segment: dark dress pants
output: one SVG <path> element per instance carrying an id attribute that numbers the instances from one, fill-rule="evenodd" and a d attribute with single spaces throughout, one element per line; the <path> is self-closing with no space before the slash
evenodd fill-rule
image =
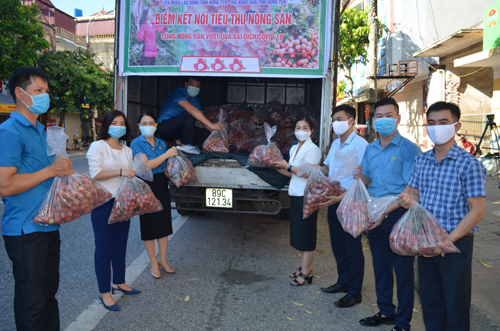
<path id="1" fill-rule="evenodd" d="M 126 251 L 130 224 L 129 220 L 112 224 L 108 224 L 108 220 L 114 203 L 114 198 L 91 211 L 91 218 L 95 239 L 95 253 L 94 258 L 96 275 L 100 293 L 109 293 L 111 290 L 111 266 L 113 270 L 113 284 L 125 284 L 126 259 Z"/>
<path id="2" fill-rule="evenodd" d="M 38 232 L 16 236 L 4 236 L 5 247 L 9 258 L 12 262 L 15 283 L 14 310 L 16 327 L 18 331 L 37 330 L 51 331 L 60 329 L 58 303 L 56 297 L 59 285 L 60 241 L 59 230 L 50 232 Z"/>
<path id="3" fill-rule="evenodd" d="M 454 243 L 460 251 L 460 253 L 447 254 L 444 257 L 438 256 L 430 258 L 418 257 L 419 286 L 425 326 L 427 331 L 466 331 L 470 330 L 470 318 L 472 266 L 473 242 L 474 236 L 465 236 L 458 240 Z"/>
<path id="4" fill-rule="evenodd" d="M 344 231 L 338 219 L 336 212 L 339 204 L 335 204 L 328 208 L 328 219 L 330 235 L 332 250 L 336 260 L 338 276 L 337 283 L 342 286 L 348 285 L 348 294 L 353 297 L 357 297 L 361 295 L 362 286 L 364 275 L 364 265 L 365 261 L 362 249 L 362 234 L 356 238 Z"/>
<path id="5" fill-rule="evenodd" d="M 369 239 L 373 260 L 376 287 L 377 303 L 381 313 L 388 317 L 395 317 L 396 320 L 395 325 L 405 330 L 409 330 L 414 303 L 414 257 L 410 256 L 400 256 L 392 252 L 389 243 L 389 236 L 395 223 L 402 217 L 407 210 L 402 208 L 399 208 L 390 213 L 388 218 L 383 221 L 381 225 L 374 229 L 369 231 Z M 398 305 L 396 313 L 396 307 L 393 303 L 394 271 L 396 275 Z"/>
<path id="6" fill-rule="evenodd" d="M 182 144 L 188 145 L 201 146 L 206 138 L 210 135 L 209 131 L 203 128 L 195 127 L 196 119 L 192 115 L 185 111 L 178 116 L 170 118 L 159 123 L 157 131 L 160 138 L 166 141 L 172 141 L 179 139 Z"/>

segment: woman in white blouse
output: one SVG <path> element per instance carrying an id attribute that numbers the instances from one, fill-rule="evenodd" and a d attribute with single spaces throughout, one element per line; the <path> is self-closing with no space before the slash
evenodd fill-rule
<path id="1" fill-rule="evenodd" d="M 304 192 L 307 180 L 306 176 L 298 177 L 297 175 L 300 165 L 307 163 L 312 164 L 318 164 L 321 157 L 320 149 L 314 144 L 310 138 L 313 132 L 313 121 L 307 115 L 298 119 L 295 125 L 295 135 L 299 142 L 290 149 L 290 163 L 283 160 L 274 163 L 274 165 L 281 174 L 291 177 L 288 192 L 291 198 L 290 219 L 290 242 L 291 246 L 300 251 L 301 261 L 301 265 L 297 271 L 289 276 L 295 279 L 289 283 L 294 286 L 299 286 L 303 285 L 307 282 L 311 285 L 313 276 L 311 265 L 316 247 L 317 231 L 317 221 L 318 211 L 315 212 L 305 219 L 303 219 L 303 206 Z"/>
<path id="2" fill-rule="evenodd" d="M 119 139 L 127 140 L 130 131 L 124 114 L 116 109 L 106 113 L 99 136 L 99 140 L 92 143 L 86 155 L 88 160 L 90 176 L 104 186 L 114 196 L 111 200 L 92 211 L 91 216 L 95 239 L 95 268 L 100 294 L 99 298 L 106 309 L 119 312 L 119 308 L 112 296 L 117 290 L 129 295 L 137 294 L 141 292 L 131 288 L 125 282 L 125 257 L 130 224 L 129 221 L 107 224 L 117 192 L 125 177 L 131 178 L 135 176 L 135 172 L 132 168 L 133 162 L 132 150 L 127 146 L 120 143 Z M 113 285 L 111 288 L 111 268 L 113 276 Z"/>

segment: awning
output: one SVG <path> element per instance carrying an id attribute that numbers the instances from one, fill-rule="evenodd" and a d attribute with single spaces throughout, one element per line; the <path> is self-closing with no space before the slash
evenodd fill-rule
<path id="1" fill-rule="evenodd" d="M 454 67 L 494 67 L 500 65 L 500 47 L 496 47 L 498 48 L 491 49 L 476 53 L 454 60 Z"/>
<path id="2" fill-rule="evenodd" d="M 10 97 L 2 93 L 0 93 L 0 113 L 10 113 L 11 111 L 15 111 L 16 107 L 13 99 Z"/>
<path id="3" fill-rule="evenodd" d="M 412 57 L 442 57 L 481 42 L 482 42 L 483 38 L 483 29 L 463 29 L 441 40 L 436 42 L 425 48 L 412 54 Z"/>

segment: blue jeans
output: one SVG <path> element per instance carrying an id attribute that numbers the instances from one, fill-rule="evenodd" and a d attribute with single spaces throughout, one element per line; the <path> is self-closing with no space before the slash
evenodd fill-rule
<path id="1" fill-rule="evenodd" d="M 100 293 L 107 293 L 111 291 L 111 267 L 113 271 L 113 284 L 125 284 L 125 274 L 126 266 L 125 261 L 127 242 L 129 233 L 130 221 L 119 222 L 112 224 L 108 224 L 108 220 L 115 200 L 111 200 L 91 211 L 91 218 L 95 239 L 95 269 Z"/>

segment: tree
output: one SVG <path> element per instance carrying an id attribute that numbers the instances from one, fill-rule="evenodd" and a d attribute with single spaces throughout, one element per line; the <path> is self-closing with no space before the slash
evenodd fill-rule
<path id="1" fill-rule="evenodd" d="M 366 64 L 368 60 L 366 46 L 369 42 L 370 24 L 368 17 L 368 11 L 358 11 L 353 8 L 346 8 L 340 19 L 339 36 L 339 50 L 338 54 L 339 58 L 339 62 L 344 68 L 349 85 L 349 100 L 353 100 L 353 87 L 354 83 L 352 77 L 351 71 L 353 65 L 358 63 L 362 64 Z"/>
<path id="2" fill-rule="evenodd" d="M 54 112 L 60 112 L 60 126 L 62 124 L 65 114 L 69 112 L 81 111 L 83 116 L 87 118 L 93 116 L 93 111 L 95 107 L 100 114 L 113 108 L 113 74 L 100 69 L 102 65 L 97 60 L 96 55 L 91 53 L 87 50 L 77 50 L 79 51 L 48 52 L 43 54 L 40 58 L 38 62 L 40 68 L 47 72 L 51 79 L 50 85 L 52 110 Z M 83 108 L 81 104 L 88 104 L 89 108 Z"/>
<path id="3" fill-rule="evenodd" d="M 44 39 L 44 34 L 43 27 L 40 22 L 36 17 L 40 12 L 36 7 L 35 3 L 29 6 L 23 6 L 19 0 L 0 0 L 0 75 L 5 81 L 16 68 L 23 66 L 33 66 L 39 57 L 39 53 L 50 46 L 49 42 Z"/>

